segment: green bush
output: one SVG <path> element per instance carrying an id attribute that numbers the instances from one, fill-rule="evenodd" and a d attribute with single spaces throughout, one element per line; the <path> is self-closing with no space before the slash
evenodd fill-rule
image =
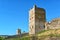
<path id="1" fill-rule="evenodd" d="M 4 40 L 4 38 L 2 37 L 0 37 L 0 40 Z"/>

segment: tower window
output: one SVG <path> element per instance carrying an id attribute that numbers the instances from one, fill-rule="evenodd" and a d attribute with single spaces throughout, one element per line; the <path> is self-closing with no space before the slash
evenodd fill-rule
<path id="1" fill-rule="evenodd" d="M 29 28 L 32 29 L 34 27 L 32 26 Z"/>
<path id="2" fill-rule="evenodd" d="M 34 18 L 32 17 L 31 17 L 30 20 Z"/>
<path id="3" fill-rule="evenodd" d="M 44 27 L 45 29 L 45 24 Z"/>
<path id="4" fill-rule="evenodd" d="M 32 27 L 33 29 L 33 26 Z"/>
<path id="5" fill-rule="evenodd" d="M 30 32 L 34 31 L 33 30 L 33 26 L 30 26 Z"/>
<path id="6" fill-rule="evenodd" d="M 33 20 L 33 17 L 32 18 Z"/>
<path id="7" fill-rule="evenodd" d="M 31 21 L 31 18 L 30 19 Z"/>
<path id="8" fill-rule="evenodd" d="M 40 26 L 39 29 L 41 28 Z"/>

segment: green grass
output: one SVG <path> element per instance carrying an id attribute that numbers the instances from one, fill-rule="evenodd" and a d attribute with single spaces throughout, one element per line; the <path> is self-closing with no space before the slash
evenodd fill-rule
<path id="1" fill-rule="evenodd" d="M 49 30 L 43 30 L 35 35 L 43 34 L 41 36 L 51 36 L 51 37 L 60 37 L 60 34 L 59 33 L 58 34 L 56 33 L 57 30 L 60 30 L 60 29 L 49 29 Z M 45 32 L 50 32 L 51 34 L 48 35 L 44 35 Z M 52 34 L 51 32 L 54 31 L 54 34 Z M 54 30 L 55 30 L 55 31 Z M 48 33 L 47 33 L 48 34 Z"/>
<path id="2" fill-rule="evenodd" d="M 21 37 L 23 38 L 19 38 L 22 40 L 30 40 L 30 37 Z"/>
<path id="3" fill-rule="evenodd" d="M 44 32 L 48 31 L 50 30 L 41 30 L 43 31 L 36 33 L 39 34 L 40 34 Z"/>
<path id="4" fill-rule="evenodd" d="M 2 37 L 0 37 L 0 40 L 4 40 L 4 38 Z"/>

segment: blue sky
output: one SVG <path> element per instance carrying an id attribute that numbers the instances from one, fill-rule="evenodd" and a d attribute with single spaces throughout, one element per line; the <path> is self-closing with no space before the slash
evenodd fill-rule
<path id="1" fill-rule="evenodd" d="M 0 35 L 9 35 L 13 34 L 11 35 L 16 34 L 16 30 L 19 28 L 23 31 L 21 32 L 25 31 L 28 32 L 28 19 L 29 11 L 33 6 L 35 4 L 38 6 L 36 7 L 40 7 L 45 9 L 46 11 L 46 17 L 47 21 L 49 21 L 54 18 L 60 17 L 60 0 L 0 0 Z"/>

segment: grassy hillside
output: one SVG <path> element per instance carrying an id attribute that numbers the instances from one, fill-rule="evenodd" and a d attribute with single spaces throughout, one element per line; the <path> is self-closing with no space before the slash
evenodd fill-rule
<path id="1" fill-rule="evenodd" d="M 8 40 L 31 40 L 29 39 L 36 40 L 34 39 L 39 40 L 51 40 L 49 39 L 54 40 L 60 40 L 60 29 L 53 29 L 51 30 L 44 30 L 36 34 L 36 36 L 32 36 L 32 37 L 27 36 L 19 38 L 15 38 L 5 39 Z"/>
<path id="2" fill-rule="evenodd" d="M 60 36 L 60 29 L 52 29 L 50 30 L 44 30 L 38 33 L 37 36 L 57 36 L 55 37 Z"/>

